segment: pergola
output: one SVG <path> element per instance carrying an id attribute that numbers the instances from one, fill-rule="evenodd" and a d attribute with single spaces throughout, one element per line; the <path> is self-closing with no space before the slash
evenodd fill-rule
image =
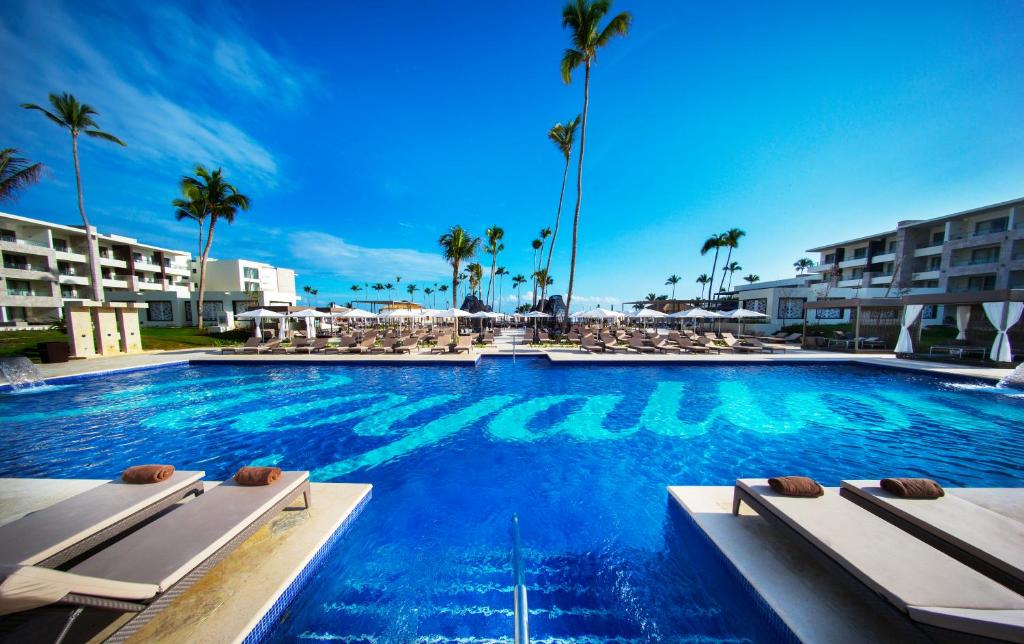
<path id="1" fill-rule="evenodd" d="M 1010 338 L 1011 330 L 1020 319 L 1024 308 L 1024 289 L 1004 289 L 1000 290 L 910 295 L 903 298 L 904 307 L 904 326 L 907 326 L 907 319 L 912 324 L 924 306 L 956 307 L 957 341 L 966 341 L 973 307 L 981 306 L 987 320 L 995 332 L 995 338 L 987 357 L 993 361 L 1009 363 L 1014 358 Z M 1020 340 L 1021 332 L 1016 334 Z"/>
<path id="2" fill-rule="evenodd" d="M 896 326 L 899 314 L 903 307 L 903 300 L 899 298 L 859 298 L 855 299 L 827 300 L 808 302 L 804 304 L 803 325 L 803 344 L 807 345 L 807 318 L 809 310 L 830 309 L 848 309 L 852 311 L 851 316 L 854 326 L 853 338 L 861 338 L 862 321 L 865 311 L 881 311 L 886 310 L 893 311 L 891 318 L 892 324 L 887 326 Z M 860 349 L 859 343 L 855 341 L 851 349 L 857 353 Z M 882 321 L 881 314 L 877 320 Z"/>

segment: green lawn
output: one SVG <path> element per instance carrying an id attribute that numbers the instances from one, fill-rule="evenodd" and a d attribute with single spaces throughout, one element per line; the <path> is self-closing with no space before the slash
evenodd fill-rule
<path id="1" fill-rule="evenodd" d="M 173 328 L 142 327 L 140 331 L 144 350 L 167 350 L 230 345 L 243 343 L 250 333 L 244 330 L 237 330 L 221 334 L 200 334 L 195 327 Z M 0 332 L 0 356 L 25 356 L 37 362 L 39 357 L 36 345 L 41 342 L 56 341 L 67 341 L 67 334 L 56 330 L 44 331 L 16 331 Z"/>

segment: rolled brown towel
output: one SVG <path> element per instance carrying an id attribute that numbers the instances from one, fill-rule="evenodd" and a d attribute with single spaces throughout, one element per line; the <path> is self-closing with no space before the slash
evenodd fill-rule
<path id="1" fill-rule="evenodd" d="M 234 481 L 239 485 L 248 486 L 260 486 L 274 484 L 280 477 L 282 472 L 280 468 L 276 467 L 243 467 L 238 470 L 234 477 Z"/>
<path id="2" fill-rule="evenodd" d="M 944 489 L 935 480 L 920 478 L 888 478 L 880 480 L 880 484 L 883 489 L 899 497 L 918 499 L 936 499 L 944 496 Z"/>
<path id="3" fill-rule="evenodd" d="M 123 471 L 121 478 L 125 483 L 136 484 L 146 484 L 162 482 L 170 478 L 173 474 L 175 470 L 174 465 L 154 464 L 148 464 L 129 467 Z"/>
<path id="4" fill-rule="evenodd" d="M 769 477 L 768 482 L 771 489 L 777 493 L 785 496 L 800 497 L 819 497 L 823 495 L 824 491 L 821 485 L 814 480 L 808 477 L 799 476 Z"/>

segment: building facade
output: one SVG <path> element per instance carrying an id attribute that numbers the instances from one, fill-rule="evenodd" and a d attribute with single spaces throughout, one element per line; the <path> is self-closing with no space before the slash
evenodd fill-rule
<path id="1" fill-rule="evenodd" d="M 60 321 L 64 302 L 92 300 L 92 279 L 88 262 L 88 239 L 84 227 L 63 225 L 0 212 L 0 327 L 44 326 Z M 104 300 L 118 302 L 147 302 L 151 305 L 142 316 L 142 325 L 183 326 L 191 325 L 197 302 L 198 264 L 188 252 L 153 246 L 128 237 L 94 232 L 99 258 Z M 208 320 L 216 320 L 222 311 L 237 311 L 242 305 L 296 304 L 295 272 L 248 260 L 211 260 L 208 264 L 205 304 Z"/>

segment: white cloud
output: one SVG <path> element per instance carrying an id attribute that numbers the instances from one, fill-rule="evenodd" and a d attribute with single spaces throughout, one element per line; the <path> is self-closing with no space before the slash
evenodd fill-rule
<path id="1" fill-rule="evenodd" d="M 613 296 L 601 295 L 583 295 L 573 294 L 572 304 L 611 305 L 619 305 L 623 302 L 621 299 Z"/>
<path id="2" fill-rule="evenodd" d="M 313 271 L 355 281 L 379 281 L 389 279 L 395 275 L 402 275 L 404 281 L 429 280 L 450 277 L 450 270 L 439 253 L 433 254 L 405 248 L 379 248 L 362 246 L 349 243 L 337 236 L 315 231 L 301 231 L 288 235 L 290 253 L 299 264 L 300 273 L 305 266 L 308 273 Z"/>

